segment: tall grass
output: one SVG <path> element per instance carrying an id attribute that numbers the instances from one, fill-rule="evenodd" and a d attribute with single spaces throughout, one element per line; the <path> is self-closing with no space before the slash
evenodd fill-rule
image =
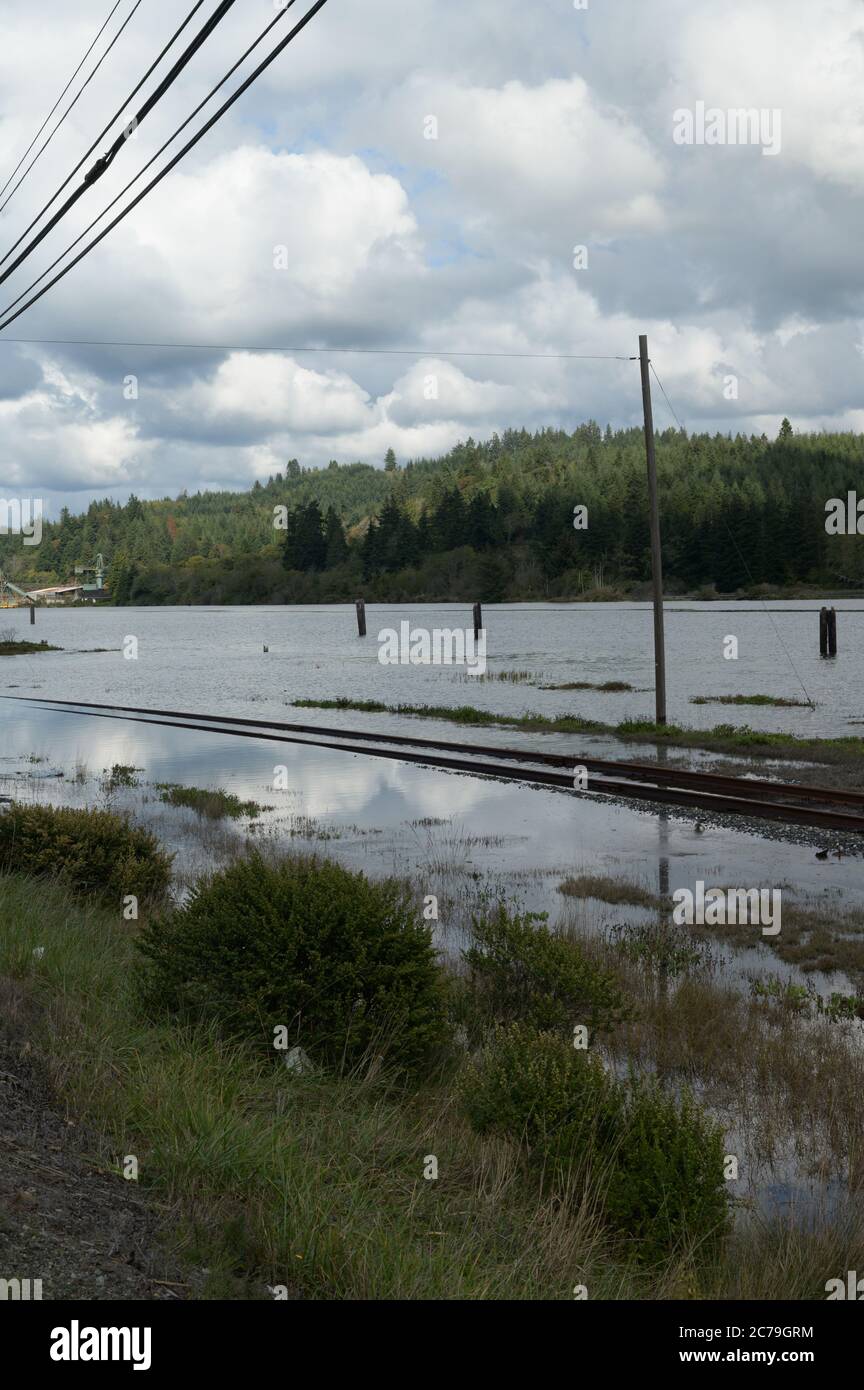
<path id="1" fill-rule="evenodd" d="M 397 1091 L 382 1078 L 301 1076 L 219 1038 L 207 1028 L 148 1024 L 137 1011 L 130 984 L 134 926 L 95 906 L 75 904 L 58 885 L 0 875 L 0 974 L 20 980 L 31 1004 L 30 1041 L 46 1060 L 55 1089 L 71 1116 L 92 1128 L 106 1166 L 131 1153 L 139 1158 L 141 1186 L 160 1210 L 166 1240 L 207 1276 L 203 1298 L 269 1298 L 267 1288 L 283 1285 L 295 1296 L 317 1299 L 571 1299 L 576 1284 L 586 1284 L 591 1299 L 670 1298 L 823 1299 L 825 1280 L 864 1266 L 864 1222 L 854 1204 L 807 1229 L 742 1214 L 723 1251 L 708 1260 L 698 1246 L 647 1272 L 628 1262 L 601 1229 L 591 1188 L 577 1202 L 544 1195 L 528 1174 L 521 1146 L 504 1138 L 476 1136 L 463 1120 L 450 1082 Z M 737 1076 L 759 1072 L 756 1094 L 769 1085 L 778 1063 L 783 1103 L 814 1104 L 821 1073 L 793 1084 L 804 1053 L 784 1063 L 785 1026 L 777 1029 L 772 1067 L 769 1026 L 746 1068 L 736 1067 L 734 1055 L 752 1047 L 748 1015 L 731 1012 L 721 1037 L 714 1028 L 725 1018 L 720 998 L 711 1008 L 699 991 L 679 1005 L 677 1024 L 665 1013 L 666 1068 L 686 1073 L 688 1054 L 735 1090 Z M 664 1006 L 646 990 L 639 1018 L 627 1026 L 620 1042 L 634 1055 L 647 1046 L 651 1016 Z M 833 1108 L 846 1109 L 861 1078 L 851 1074 L 829 1100 Z M 423 1178 L 430 1155 L 438 1160 L 438 1180 Z M 638 977 L 628 964 L 622 978 Z"/>
<path id="2" fill-rule="evenodd" d="M 45 1011 L 39 1043 L 68 1110 L 100 1131 L 106 1164 L 130 1153 L 139 1158 L 140 1180 L 166 1208 L 177 1250 L 210 1269 L 207 1296 L 266 1296 L 266 1285 L 284 1285 L 306 1297 L 335 1299 L 506 1298 L 532 1299 L 567 1298 L 585 1268 L 606 1268 L 597 1221 L 586 1208 L 563 1219 L 557 1203 L 540 1197 L 525 1176 L 519 1147 L 474 1137 L 443 1087 L 412 1095 L 395 1093 L 379 1081 L 300 1076 L 222 1041 L 209 1029 L 147 1026 L 138 1015 L 129 982 L 134 943 L 112 915 L 91 907 L 72 906 L 58 888 L 0 876 L 0 972 L 25 980 Z M 438 1158 L 438 1180 L 423 1178 L 427 1156 Z"/>

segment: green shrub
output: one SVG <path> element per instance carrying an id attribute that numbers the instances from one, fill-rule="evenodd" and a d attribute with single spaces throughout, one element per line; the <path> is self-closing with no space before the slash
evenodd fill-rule
<path id="1" fill-rule="evenodd" d="M 599 1061 L 585 1051 L 574 1048 L 555 1033 L 538 1033 L 526 1024 L 515 1023 L 497 1029 L 481 1054 L 466 1065 L 458 1082 L 464 1108 L 473 1127 L 480 1133 L 505 1134 L 524 1142 L 533 1155 L 549 1166 L 553 1182 L 562 1179 L 565 1171 L 606 1147 L 617 1131 L 616 1113 L 619 1102 L 616 1090 Z"/>
<path id="2" fill-rule="evenodd" d="M 727 1224 L 727 1207 L 724 1179 L 724 1153 L 723 1130 L 685 1093 L 680 1100 L 666 1093 L 655 1080 L 630 1080 L 622 1128 L 615 1150 L 604 1204 L 610 1224 L 636 1242 L 642 1259 L 651 1264 L 683 1244 L 697 1240 L 711 1246 L 722 1234 Z"/>
<path id="3" fill-rule="evenodd" d="M 78 893 L 91 895 L 120 910 L 124 896 L 135 895 L 145 906 L 165 899 L 170 882 L 172 856 L 165 853 L 154 835 L 132 825 L 123 817 L 114 813 L 13 803 L 0 814 L 0 871 L 13 871 L 33 876 L 58 876 Z"/>
<path id="4" fill-rule="evenodd" d="M 502 903 L 495 912 L 472 919 L 473 946 L 462 955 L 470 968 L 471 997 L 474 1030 L 490 1022 L 524 1021 L 538 1030 L 571 1033 L 575 1025 L 584 1024 L 592 1032 L 609 1030 L 625 1016 L 623 995 L 613 975 L 589 962 L 576 943 L 548 932 L 545 914 L 510 914 Z M 473 1022 L 468 1018 L 469 1033 Z"/>
<path id="5" fill-rule="evenodd" d="M 607 1075 L 599 1060 L 552 1033 L 536 1033 L 524 1024 L 498 1029 L 481 1054 L 465 1066 L 459 1085 L 463 1107 L 477 1132 L 506 1134 L 525 1143 L 534 1161 L 543 1167 L 545 1178 L 561 1191 L 590 1179 L 596 1187 L 606 1224 L 633 1244 L 636 1255 L 645 1264 L 660 1260 L 693 1241 L 710 1246 L 721 1236 L 727 1223 L 722 1130 L 686 1094 L 679 1102 L 656 1083 L 633 1079 L 625 1083 Z"/>
<path id="6" fill-rule="evenodd" d="M 272 864 L 255 853 L 196 884 L 185 904 L 177 912 L 152 920 L 139 935 L 142 998 L 149 1008 L 164 1007 L 175 1014 L 215 1019 L 228 1035 L 256 1040 L 272 1049 L 275 1026 L 287 1026 L 291 1045 L 297 1041 L 315 1059 L 333 1067 L 352 1066 L 373 1050 L 384 1052 L 389 1065 L 411 1071 L 430 1062 L 445 1037 L 444 998 L 430 933 L 403 887 L 395 881 L 373 882 L 332 862 L 295 858 Z"/>

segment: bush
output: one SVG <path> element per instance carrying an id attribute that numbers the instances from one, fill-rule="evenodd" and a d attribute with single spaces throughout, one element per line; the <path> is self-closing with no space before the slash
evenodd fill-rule
<path id="1" fill-rule="evenodd" d="M 553 1033 L 537 1033 L 525 1024 L 517 1023 L 498 1028 L 482 1053 L 465 1067 L 459 1085 L 464 1108 L 473 1127 L 480 1133 L 504 1134 L 524 1142 L 533 1155 L 551 1167 L 552 1181 L 560 1181 L 573 1164 L 577 1165 L 592 1153 L 605 1148 L 616 1132 L 617 1093 L 600 1063 L 584 1050 L 578 1050 Z"/>
<path id="2" fill-rule="evenodd" d="M 273 864 L 254 854 L 195 884 L 188 900 L 177 912 L 152 920 L 140 934 L 142 998 L 149 1008 L 165 1007 L 174 1014 L 215 1019 L 228 1035 L 258 1040 L 272 1049 L 274 1028 L 282 1024 L 313 1058 L 333 1067 L 352 1066 L 373 1049 L 385 1052 L 389 1064 L 406 1071 L 428 1065 L 445 1036 L 443 991 L 428 928 L 422 922 L 405 889 L 395 881 L 373 882 L 332 862 L 296 858 Z"/>
<path id="3" fill-rule="evenodd" d="M 722 1129 L 685 1093 L 680 1100 L 666 1093 L 655 1080 L 630 1080 L 623 1121 L 604 1202 L 609 1223 L 636 1241 L 642 1259 L 650 1263 L 661 1259 L 674 1249 L 696 1239 L 710 1247 L 724 1232 L 728 1217 L 724 1178 L 724 1146 Z"/>
<path id="4" fill-rule="evenodd" d="M 499 1030 L 478 1058 L 467 1065 L 460 1082 L 461 1101 L 476 1131 L 504 1133 L 525 1143 L 534 1161 L 542 1164 L 547 1180 L 562 1191 L 576 1179 L 580 1188 L 590 1175 L 599 1192 L 604 1218 L 610 1227 L 633 1242 L 639 1260 L 649 1264 L 696 1240 L 711 1246 L 726 1230 L 727 1210 L 723 1171 L 723 1131 L 686 1094 L 679 1102 L 656 1083 L 632 1079 L 626 1084 L 607 1075 L 599 1061 L 553 1034 L 539 1034 L 522 1024 Z"/>
<path id="5" fill-rule="evenodd" d="M 545 914 L 509 914 L 502 903 L 495 912 L 472 920 L 473 946 L 462 955 L 470 968 L 475 1027 L 493 1021 L 499 1022 L 524 1021 L 538 1030 L 571 1033 L 576 1024 L 585 1024 L 591 1032 L 609 1030 L 625 1016 L 624 997 L 613 975 L 588 961 L 577 944 L 547 931 Z"/>
<path id="6" fill-rule="evenodd" d="M 13 803 L 0 816 L 0 870 L 35 876 L 56 875 L 77 892 L 91 895 L 120 910 L 124 896 L 135 895 L 145 906 L 165 899 L 170 882 L 172 856 L 162 851 L 155 836 L 114 813 Z"/>

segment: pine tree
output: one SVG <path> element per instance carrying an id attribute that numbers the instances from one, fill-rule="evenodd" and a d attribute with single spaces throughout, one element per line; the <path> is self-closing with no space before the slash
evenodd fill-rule
<path id="1" fill-rule="evenodd" d="M 325 568 L 329 570 L 344 563 L 348 557 L 348 546 L 342 522 L 334 507 L 330 505 L 327 510 L 324 523 L 325 557 Z"/>

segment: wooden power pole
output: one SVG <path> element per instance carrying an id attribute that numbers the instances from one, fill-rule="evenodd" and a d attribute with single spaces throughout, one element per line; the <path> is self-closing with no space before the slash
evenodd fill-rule
<path id="1" fill-rule="evenodd" d="M 647 336 L 639 335 L 639 355 L 641 374 L 648 481 L 653 589 L 655 668 L 655 718 L 658 725 L 666 724 L 666 689 L 662 562 L 656 470 L 655 448 Z"/>

